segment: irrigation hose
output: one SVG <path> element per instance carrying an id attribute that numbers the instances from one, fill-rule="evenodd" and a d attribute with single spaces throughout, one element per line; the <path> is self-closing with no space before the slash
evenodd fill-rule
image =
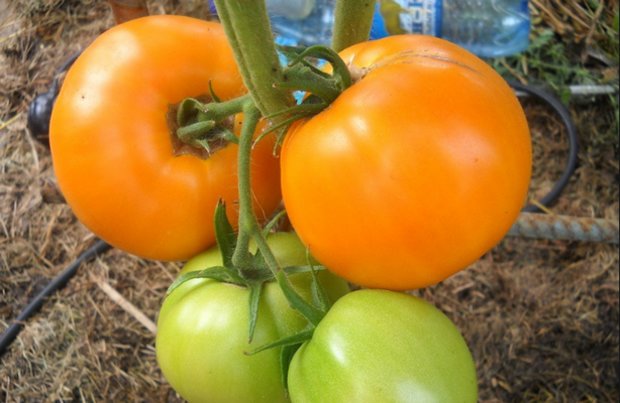
<path id="1" fill-rule="evenodd" d="M 566 130 L 566 134 L 568 138 L 568 157 L 563 172 L 550 191 L 538 201 L 539 205 L 529 204 L 523 208 L 522 212 L 542 212 L 540 205 L 548 207 L 555 203 L 568 183 L 577 166 L 578 154 L 578 142 L 577 131 L 568 110 L 560 100 L 550 93 L 540 88 L 515 82 L 510 82 L 511 87 L 518 92 L 533 96 L 544 101 L 551 106 L 560 118 Z"/>
<path id="2" fill-rule="evenodd" d="M 97 240 L 94 244 L 85 251 L 74 261 L 53 279 L 43 290 L 38 293 L 22 311 L 8 328 L 4 331 L 0 337 L 0 357 L 3 355 L 8 347 L 14 340 L 21 330 L 26 320 L 40 309 L 46 299 L 56 291 L 65 286 L 68 282 L 76 273 L 81 264 L 90 260 L 109 249 L 110 245 L 101 240 Z"/>

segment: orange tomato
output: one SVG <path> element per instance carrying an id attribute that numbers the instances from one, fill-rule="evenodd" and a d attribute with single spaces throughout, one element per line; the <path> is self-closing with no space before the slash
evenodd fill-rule
<path id="1" fill-rule="evenodd" d="M 137 19 L 114 27 L 97 38 L 83 53 L 68 72 L 53 111 L 51 122 L 50 139 L 54 167 L 60 188 L 77 217 L 97 235 L 114 246 L 142 257 L 161 260 L 185 260 L 214 244 L 213 214 L 218 200 L 223 199 L 228 205 L 229 219 L 236 224 L 237 180 L 237 146 L 231 143 L 205 159 L 189 154 L 175 155 L 167 115 L 170 107 L 185 98 L 209 94 L 209 82 L 223 101 L 246 93 L 222 27 L 218 23 L 178 16 L 159 15 Z M 256 210 L 260 217 L 267 217 L 280 203 L 279 172 L 278 160 L 272 155 L 273 141 L 267 140 L 255 147 L 252 157 L 252 181 Z"/>
<path id="2" fill-rule="evenodd" d="M 342 59 L 362 77 L 341 94 L 333 104 L 318 115 L 293 127 L 287 135 L 281 153 L 281 178 L 284 203 L 293 226 L 314 257 L 339 275 L 362 286 L 402 290 L 432 285 L 467 267 L 500 241 L 514 222 L 526 198 L 531 174 L 531 141 L 526 118 L 512 90 L 492 68 L 472 54 L 444 40 L 430 37 L 410 35 L 392 37 L 355 45 L 341 52 Z"/>

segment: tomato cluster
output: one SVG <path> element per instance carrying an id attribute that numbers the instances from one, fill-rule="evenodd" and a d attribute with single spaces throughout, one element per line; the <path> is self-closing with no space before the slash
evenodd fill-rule
<path id="1" fill-rule="evenodd" d="M 215 246 L 217 221 L 212 212 L 221 200 L 231 207 L 239 204 L 237 146 L 228 142 L 205 154 L 176 144 L 174 115 L 184 99 L 232 100 L 247 93 L 226 37 L 220 24 L 176 16 L 152 16 L 124 23 L 102 34 L 76 62 L 67 75 L 52 115 L 50 138 L 54 166 L 60 188 L 79 220 L 110 244 L 141 257 L 163 260 L 188 260 L 181 274 L 186 280 L 165 297 L 158 319 L 157 359 L 168 382 L 188 401 L 261 402 L 476 401 L 476 370 L 470 351 L 455 325 L 435 307 L 402 291 L 430 286 L 467 267 L 503 238 L 524 204 L 531 172 L 531 147 L 527 124 L 521 107 L 507 84 L 482 60 L 444 40 L 422 36 L 396 36 L 352 46 L 339 54 L 355 79 L 324 111 L 291 124 L 278 155 L 274 156 L 274 136 L 265 136 L 253 147 L 250 166 L 253 207 L 260 221 L 269 218 L 282 201 L 295 232 L 270 234 L 266 241 L 280 267 L 311 267 L 287 276 L 300 299 L 311 305 L 322 297 L 329 302 L 318 324 L 291 307 L 291 296 L 274 277 L 262 279 L 256 288 L 255 272 L 238 269 L 244 283 L 190 277 L 188 273 L 230 269 L 231 257 Z M 248 303 L 255 289 L 260 290 L 255 327 L 248 342 L 248 323 L 253 321 Z M 237 209 L 228 210 L 228 220 L 237 227 Z M 329 269 L 315 274 L 313 258 Z M 349 283 L 368 288 L 350 292 Z M 278 340 L 271 349 L 253 351 Z M 313 335 L 310 339 L 294 339 L 299 334 Z M 240 135 L 234 122 L 230 130 Z M 239 114 L 231 122 L 244 120 Z"/>

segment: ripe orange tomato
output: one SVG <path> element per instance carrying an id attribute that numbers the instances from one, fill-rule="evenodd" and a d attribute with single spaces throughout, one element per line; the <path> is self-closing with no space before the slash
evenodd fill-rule
<path id="1" fill-rule="evenodd" d="M 179 16 L 158 15 L 137 19 L 117 26 L 104 33 L 87 48 L 68 72 L 53 111 L 51 122 L 50 139 L 54 167 L 60 188 L 77 217 L 96 234 L 114 246 L 142 257 L 161 260 L 186 260 L 214 244 L 213 215 L 218 199 L 226 200 L 230 221 L 237 222 L 237 145 L 230 144 L 204 159 L 191 154 L 175 155 L 167 116 L 169 108 L 185 98 L 209 95 L 209 83 L 223 101 L 246 93 L 222 27 L 217 23 Z M 255 147 L 252 157 L 252 182 L 256 210 L 260 217 L 268 216 L 280 203 L 279 164 L 272 154 L 273 141 L 267 140 Z"/>
<path id="2" fill-rule="evenodd" d="M 362 286 L 404 290 L 432 285 L 465 268 L 498 243 L 510 228 L 525 201 L 531 174 L 531 141 L 526 118 L 512 90 L 496 72 L 483 61 L 457 46 L 438 38 L 411 35 L 391 37 L 354 45 L 340 54 L 351 69 L 361 73 L 361 78 L 341 94 L 332 105 L 316 116 L 293 127 L 287 135 L 281 153 L 281 178 L 284 203 L 293 226 L 315 258 L 341 276 Z"/>

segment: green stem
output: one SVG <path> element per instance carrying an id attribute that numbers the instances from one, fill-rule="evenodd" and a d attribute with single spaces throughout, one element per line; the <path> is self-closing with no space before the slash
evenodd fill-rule
<path id="1" fill-rule="evenodd" d="M 272 34 L 264 0 L 260 1 L 234 0 L 215 0 L 217 11 L 233 50 L 239 68 L 245 84 L 253 98 L 258 108 L 263 115 L 270 115 L 291 105 L 294 101 L 285 89 L 277 88 L 276 83 L 282 81 L 282 73 Z"/>
<path id="2" fill-rule="evenodd" d="M 316 96 L 329 103 L 336 99 L 341 92 L 342 91 L 334 80 L 323 78 L 317 75 L 307 74 L 311 69 L 301 64 L 299 64 L 287 70 L 284 81 L 280 82 L 279 87 L 291 90 L 297 90 L 306 91 Z"/>
<path id="3" fill-rule="evenodd" d="M 338 52 L 354 44 L 368 40 L 375 8 L 375 0 L 337 0 L 336 2 L 334 26 L 333 31 L 332 48 Z"/>
<path id="4" fill-rule="evenodd" d="M 260 118 L 260 111 L 251 103 L 247 103 L 243 110 L 244 114 L 244 120 L 239 138 L 238 151 L 238 168 L 239 216 L 238 224 L 239 228 L 237 242 L 232 258 L 232 262 L 235 267 L 246 269 L 251 265 L 251 260 L 249 250 L 249 242 L 251 237 L 259 226 L 253 211 L 252 195 L 250 174 L 251 156 L 251 152 L 253 140 L 253 134 Z"/>
<path id="5" fill-rule="evenodd" d="M 243 269 L 249 266 L 251 259 L 248 248 L 250 237 L 254 238 L 265 261 L 277 280 L 291 306 L 302 314 L 312 323 L 316 325 L 324 313 L 305 301 L 295 290 L 285 273 L 279 266 L 263 235 L 253 210 L 250 171 L 250 164 L 254 130 L 260 115 L 272 115 L 287 108 L 293 104 L 293 99 L 289 91 L 277 85 L 283 81 L 283 75 L 274 43 L 264 0 L 249 1 L 245 0 L 215 0 L 217 11 L 234 53 L 242 77 L 254 101 L 244 106 L 244 121 L 239 140 L 238 159 L 239 233 L 232 261 L 235 266 Z M 286 119 L 286 115 L 278 115 L 277 120 Z"/>
<path id="6" fill-rule="evenodd" d="M 239 230 L 236 247 L 231 260 L 236 267 L 243 268 L 250 267 L 251 261 L 248 248 L 250 238 L 254 239 L 269 269 L 274 276 L 291 306 L 308 319 L 313 325 L 317 325 L 320 319 L 324 316 L 324 312 L 305 301 L 296 291 L 279 265 L 264 237 L 253 210 L 250 167 L 251 163 L 251 154 L 253 142 L 253 134 L 261 114 L 253 103 L 248 103 L 244 108 L 244 121 L 240 135 L 238 147 L 238 180 L 239 202 Z"/>

